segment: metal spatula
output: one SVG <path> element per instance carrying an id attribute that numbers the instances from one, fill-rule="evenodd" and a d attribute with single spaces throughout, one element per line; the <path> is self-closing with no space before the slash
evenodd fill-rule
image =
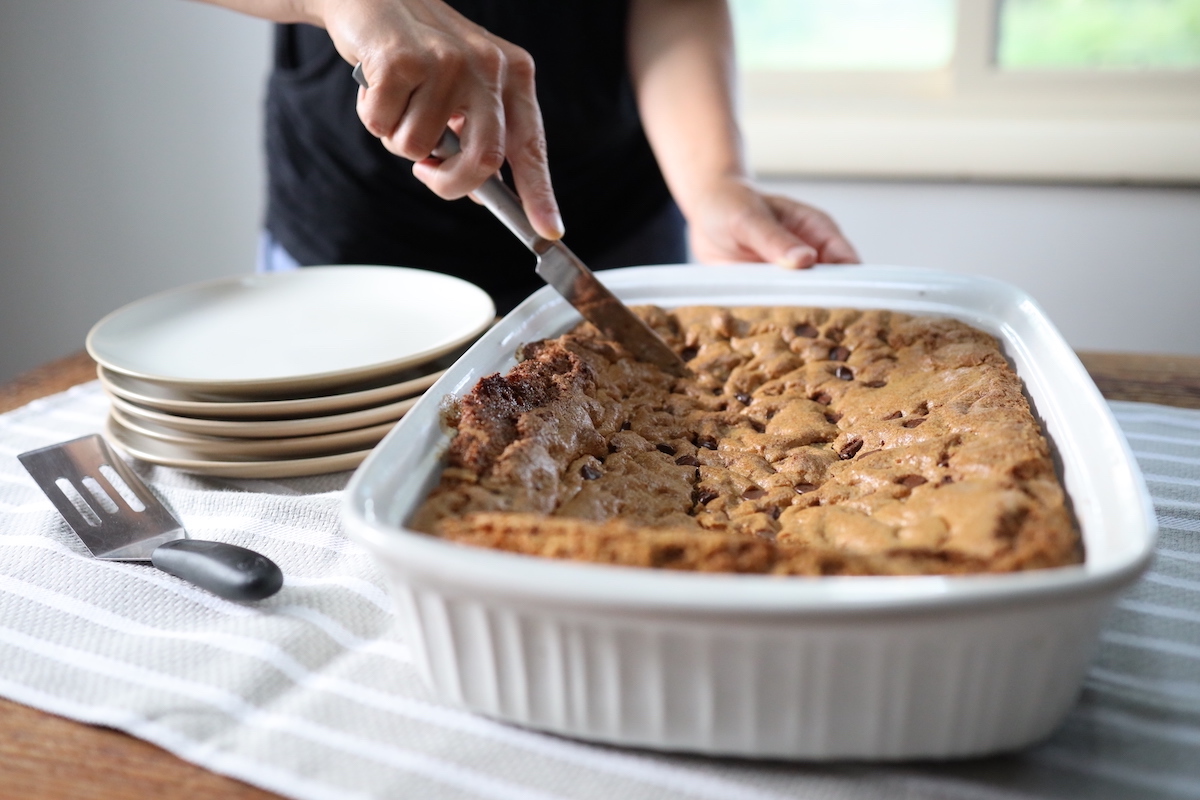
<path id="1" fill-rule="evenodd" d="M 259 553 L 231 544 L 189 539 L 183 526 L 121 459 L 114 454 L 101 436 L 95 434 L 20 454 L 18 459 L 90 552 L 98 559 L 120 561 L 150 561 L 156 567 L 229 600 L 261 600 L 280 590 L 284 579 L 278 565 Z"/>

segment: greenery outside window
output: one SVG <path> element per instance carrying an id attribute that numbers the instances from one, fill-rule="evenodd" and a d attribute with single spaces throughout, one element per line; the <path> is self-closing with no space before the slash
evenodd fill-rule
<path id="1" fill-rule="evenodd" d="M 944 178 L 1200 184 L 1200 0 L 731 0 L 742 73 L 742 116 L 751 164 L 759 174 L 904 178 Z"/>

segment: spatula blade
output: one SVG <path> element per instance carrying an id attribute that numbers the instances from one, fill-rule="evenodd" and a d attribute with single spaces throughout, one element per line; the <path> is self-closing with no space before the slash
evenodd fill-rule
<path id="1" fill-rule="evenodd" d="M 162 543 L 186 537 L 186 533 L 182 525 L 137 476 L 108 446 L 101 436 L 95 434 L 19 454 L 18 459 L 85 546 L 96 558 L 127 561 L 149 561 L 151 553 Z"/>

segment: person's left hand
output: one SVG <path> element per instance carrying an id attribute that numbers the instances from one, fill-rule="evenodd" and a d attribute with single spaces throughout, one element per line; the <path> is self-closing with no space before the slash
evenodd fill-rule
<path id="1" fill-rule="evenodd" d="M 859 264 L 859 255 L 830 216 L 818 209 L 787 197 L 761 193 L 745 179 L 729 177 L 718 181 L 693 197 L 686 210 L 691 248 L 695 256 L 705 262 L 754 261 L 772 262 L 791 269 L 808 268 L 817 263 Z"/>

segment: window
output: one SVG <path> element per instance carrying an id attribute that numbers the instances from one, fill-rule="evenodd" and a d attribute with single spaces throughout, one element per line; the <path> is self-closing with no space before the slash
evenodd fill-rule
<path id="1" fill-rule="evenodd" d="M 819 70 L 930 70 L 948 67 L 954 50 L 954 0 L 806 0 L 736 0 L 732 3 L 742 68 L 755 71 Z"/>
<path id="2" fill-rule="evenodd" d="M 731 0 L 742 73 L 742 116 L 751 163 L 760 174 L 1178 183 L 1200 183 L 1200 0 Z"/>
<path id="3" fill-rule="evenodd" d="M 1200 0 L 1009 0 L 1001 2 L 998 28 L 996 64 L 1002 69 L 1195 69 L 1200 67 Z"/>

